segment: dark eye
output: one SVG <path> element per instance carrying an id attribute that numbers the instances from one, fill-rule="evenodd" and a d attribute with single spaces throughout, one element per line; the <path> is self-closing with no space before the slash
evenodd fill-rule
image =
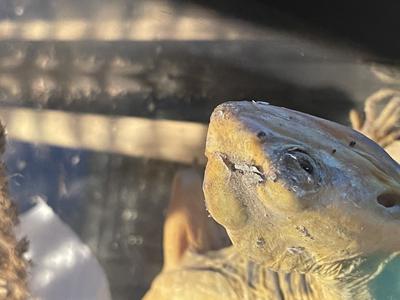
<path id="1" fill-rule="evenodd" d="M 312 164 L 307 160 L 303 158 L 301 158 L 300 160 L 299 158 L 299 163 L 302 169 L 304 170 L 311 175 L 313 174 L 313 169 L 314 171 Z"/>
<path id="2" fill-rule="evenodd" d="M 288 188 L 298 192 L 298 191 L 307 192 L 315 191 L 320 186 L 321 180 L 321 164 L 306 150 L 297 146 L 292 146 L 284 150 L 281 155 L 277 166 L 280 175 L 280 179 L 284 181 Z"/>
<path id="3" fill-rule="evenodd" d="M 287 153 L 291 158 L 295 164 L 301 168 L 310 175 L 314 175 L 314 166 L 313 162 L 312 162 L 309 154 L 304 150 L 300 148 L 296 147 L 291 147 L 293 148 L 289 148 Z"/>

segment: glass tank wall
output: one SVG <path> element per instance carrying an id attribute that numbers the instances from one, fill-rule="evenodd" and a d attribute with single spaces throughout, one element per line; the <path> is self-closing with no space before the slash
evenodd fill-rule
<path id="1" fill-rule="evenodd" d="M 88 246 L 106 274 L 113 299 L 140 299 L 162 266 L 162 228 L 173 175 L 180 168 L 195 164 L 201 169 L 205 161 L 203 154 L 206 128 L 211 111 L 217 104 L 230 100 L 261 100 L 302 111 L 346 124 L 348 111 L 353 107 L 361 108 L 366 97 L 383 88 L 400 86 L 400 77 L 393 66 L 384 66 L 362 49 L 327 39 L 320 35 L 307 35 L 307 28 L 294 32 L 276 24 L 293 24 L 293 20 L 273 9 L 265 12 L 265 18 L 273 20 L 274 26 L 227 13 L 224 9 L 192 1 L 88 0 L 84 1 L 44 0 L 9 0 L 0 2 L 0 117 L 7 127 L 8 139 L 6 161 L 12 198 L 18 203 L 21 213 L 29 211 L 37 202 L 44 201 L 65 224 Z M 49 284 L 64 280 L 54 274 Z"/>

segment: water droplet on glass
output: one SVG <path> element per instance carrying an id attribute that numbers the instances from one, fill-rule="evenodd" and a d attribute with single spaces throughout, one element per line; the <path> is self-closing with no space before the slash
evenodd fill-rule
<path id="1" fill-rule="evenodd" d="M 117 242 L 113 242 L 111 245 L 111 246 L 113 250 L 117 250 L 119 247 L 119 243 Z"/>
<path id="2" fill-rule="evenodd" d="M 144 181 L 140 183 L 139 186 L 139 191 L 143 192 L 145 190 L 146 186 L 146 182 Z"/>
<path id="3" fill-rule="evenodd" d="M 22 6 L 16 6 L 14 10 L 16 15 L 18 16 L 22 16 L 24 13 L 24 7 Z"/>
<path id="4" fill-rule="evenodd" d="M 24 169 L 25 169 L 26 165 L 26 161 L 22 160 L 18 160 L 17 163 L 17 168 L 20 172 L 21 171 Z"/>
<path id="5" fill-rule="evenodd" d="M 75 165 L 79 164 L 80 160 L 80 159 L 79 155 L 76 155 L 72 156 L 71 160 L 71 164 L 75 166 Z"/>
<path id="6" fill-rule="evenodd" d="M 95 201 L 96 200 L 98 200 L 102 199 L 102 194 L 98 191 L 96 191 L 93 196 L 94 196 Z"/>
<path id="7" fill-rule="evenodd" d="M 132 235 L 128 237 L 128 244 L 131 245 L 142 245 L 143 243 L 143 238 L 142 236 Z"/>
<path id="8" fill-rule="evenodd" d="M 135 210 L 125 209 L 122 213 L 122 218 L 126 221 L 133 220 L 137 219 L 138 215 L 138 212 Z"/>
<path id="9" fill-rule="evenodd" d="M 155 108 L 155 104 L 152 102 L 151 101 L 148 105 L 148 107 L 147 107 L 149 112 L 154 112 Z"/>

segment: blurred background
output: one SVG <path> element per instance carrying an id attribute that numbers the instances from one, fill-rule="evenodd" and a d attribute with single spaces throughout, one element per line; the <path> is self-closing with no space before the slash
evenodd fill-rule
<path id="1" fill-rule="evenodd" d="M 94 253 L 107 274 L 113 299 L 140 299 L 162 266 L 162 226 L 172 178 L 177 169 L 194 163 L 205 163 L 203 153 L 207 122 L 212 109 L 219 103 L 230 100 L 263 100 L 275 105 L 288 107 L 347 124 L 347 115 L 350 108 L 361 108 L 366 97 L 383 88 L 400 88 L 400 40 L 398 36 L 400 3 L 395 1 L 362 4 L 325 1 L 292 2 L 288 1 L 234 1 L 74 0 L 2 0 L 0 4 L 0 116 L 7 127 L 9 142 L 5 159 L 8 168 L 12 197 L 18 202 L 21 212 L 26 211 L 39 199 L 43 199 Z"/>

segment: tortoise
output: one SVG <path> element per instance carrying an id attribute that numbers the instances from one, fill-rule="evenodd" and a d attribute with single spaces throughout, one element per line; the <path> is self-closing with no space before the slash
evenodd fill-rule
<path id="1" fill-rule="evenodd" d="M 207 211 L 202 204 L 201 176 L 192 170 L 181 171 L 175 177 L 164 230 L 164 267 L 145 296 L 144 300 L 186 299 L 374 299 L 371 283 L 400 251 L 400 166 L 381 146 L 396 157 L 398 148 L 394 147 L 399 137 L 400 98 L 390 93 L 383 97 L 372 97 L 367 100 L 365 123 L 355 110 L 349 114 L 355 130 L 343 125 L 291 110 L 253 101 L 228 102 L 218 106 L 211 116 L 206 145 L 207 162 L 203 186 Z M 217 224 L 208 218 L 208 211 Z"/>

